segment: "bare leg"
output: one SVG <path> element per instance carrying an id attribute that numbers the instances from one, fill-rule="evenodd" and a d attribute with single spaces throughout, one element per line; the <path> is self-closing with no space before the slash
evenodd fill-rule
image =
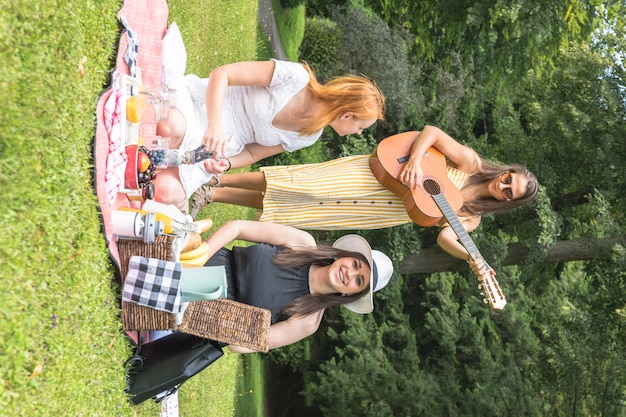
<path id="1" fill-rule="evenodd" d="M 178 167 L 171 167 L 163 170 L 159 172 L 154 181 L 155 191 L 155 200 L 162 203 L 175 205 L 184 213 L 188 213 L 188 201 L 185 194 L 184 189 L 178 175 Z"/>
<path id="2" fill-rule="evenodd" d="M 182 140 L 186 131 L 187 125 L 185 117 L 180 110 L 174 108 L 169 111 L 168 119 L 157 124 L 157 135 L 163 137 L 167 137 L 171 139 L 171 149 L 178 149 L 182 143 Z"/>
<path id="3" fill-rule="evenodd" d="M 206 204 L 217 202 L 232 204 L 258 209 L 263 209 L 263 193 L 266 188 L 266 184 L 265 175 L 261 172 L 250 172 L 246 173 L 224 174 L 219 177 L 219 186 L 210 186 L 210 182 L 204 185 L 197 190 L 192 197 L 192 203 L 191 216 L 195 218 Z"/>
<path id="4" fill-rule="evenodd" d="M 263 210 L 263 194 L 259 191 L 248 190 L 236 188 L 225 187 L 223 188 L 213 188 L 212 193 L 212 198 L 213 202 L 225 203 L 248 207 Z"/>
<path id="5" fill-rule="evenodd" d="M 196 191 L 192 197 L 192 203 L 191 216 L 195 218 L 206 204 L 217 202 L 232 204 L 258 209 L 263 209 L 263 194 L 266 189 L 266 182 L 264 172 L 247 172 L 245 173 L 224 174 L 219 177 L 219 186 L 206 184 Z"/>
<path id="6" fill-rule="evenodd" d="M 243 173 L 224 174 L 220 178 L 220 185 L 223 187 L 239 188 L 240 189 L 257 191 L 261 192 L 265 192 L 267 184 L 264 173 L 262 172 L 247 172 Z"/>

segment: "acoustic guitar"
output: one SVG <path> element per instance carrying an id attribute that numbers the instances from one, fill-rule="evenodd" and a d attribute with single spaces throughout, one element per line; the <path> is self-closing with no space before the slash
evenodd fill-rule
<path id="1" fill-rule="evenodd" d="M 481 260 L 487 269 L 478 288 L 484 290 L 484 295 L 491 308 L 497 310 L 503 309 L 506 304 L 506 300 L 494 275 L 494 271 L 487 263 L 456 215 L 456 211 L 462 206 L 463 200 L 460 192 L 447 176 L 445 156 L 434 147 L 429 148 L 422 159 L 421 166 L 424 173 L 422 187 L 412 190 L 397 179 L 404 165 L 408 161 L 412 146 L 419 132 L 407 132 L 389 137 L 381 141 L 370 159 L 370 167 L 376 179 L 386 188 L 401 198 L 409 216 L 415 223 L 427 227 L 437 225 L 443 217 L 447 221 L 472 259 L 476 262 Z"/>

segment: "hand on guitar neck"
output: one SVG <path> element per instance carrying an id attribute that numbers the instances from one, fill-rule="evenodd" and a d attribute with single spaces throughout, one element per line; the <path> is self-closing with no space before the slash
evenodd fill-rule
<path id="1" fill-rule="evenodd" d="M 482 258 L 475 259 L 471 258 L 467 261 L 473 273 L 477 276 L 478 280 L 483 281 L 485 276 L 490 275 L 488 276 L 494 277 L 496 276 L 496 272 Z"/>
<path id="2" fill-rule="evenodd" d="M 497 310 L 502 310 L 507 303 L 504 295 L 496 279 L 495 280 L 496 272 L 486 262 L 478 252 L 474 257 L 470 253 L 468 263 L 473 273 L 476 274 L 480 283 L 478 287 L 482 292 L 485 302 L 489 304 L 492 309 Z"/>

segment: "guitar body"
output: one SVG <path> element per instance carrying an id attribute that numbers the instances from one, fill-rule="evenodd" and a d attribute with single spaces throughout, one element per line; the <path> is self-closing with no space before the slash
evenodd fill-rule
<path id="1" fill-rule="evenodd" d="M 502 310 L 507 302 L 490 266 L 487 264 L 466 231 L 456 213 L 462 206 L 463 200 L 460 192 L 447 176 L 446 157 L 434 147 L 429 148 L 422 159 L 421 165 L 424 175 L 421 187 L 415 190 L 411 190 L 397 179 L 404 165 L 408 161 L 412 146 L 420 132 L 405 132 L 387 138 L 380 142 L 376 150 L 370 158 L 370 167 L 374 176 L 384 187 L 400 197 L 409 216 L 417 224 L 427 227 L 437 225 L 442 218 L 446 219 L 474 262 L 482 260 L 486 267 L 485 274 L 480 277 L 481 281 L 480 288 L 484 290 L 485 301 L 495 310 Z"/>
<path id="2" fill-rule="evenodd" d="M 447 177 L 446 157 L 434 147 L 429 148 L 422 160 L 421 165 L 424 175 L 423 185 L 428 182 L 429 187 L 423 187 L 412 190 L 398 180 L 399 175 L 409 157 L 413 143 L 420 132 L 414 131 L 399 134 L 389 137 L 380 142 L 370 160 L 370 167 L 374 176 L 384 187 L 400 197 L 410 218 L 418 225 L 428 227 L 437 225 L 444 215 L 432 197 L 433 192 L 428 192 L 435 186 L 447 199 L 454 211 L 458 210 L 462 207 L 463 201 L 460 191 L 456 187 Z"/>

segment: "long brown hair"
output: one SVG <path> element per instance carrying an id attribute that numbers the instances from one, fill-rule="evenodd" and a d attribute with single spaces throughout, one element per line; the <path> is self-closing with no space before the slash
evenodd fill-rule
<path id="1" fill-rule="evenodd" d="M 313 265 L 326 266 L 332 264 L 337 258 L 352 257 L 357 258 L 372 268 L 368 261 L 361 253 L 342 250 L 333 247 L 325 246 L 299 248 L 298 249 L 288 248 L 276 254 L 273 259 L 273 263 L 284 268 L 305 267 Z M 308 294 L 297 298 L 284 308 L 282 312 L 287 315 L 292 316 L 305 316 L 328 307 L 345 304 L 359 299 L 369 291 L 369 287 L 361 292 L 355 294 L 343 296 L 339 293 L 333 294 Z"/>
<path id="2" fill-rule="evenodd" d="M 306 126 L 299 132 L 302 137 L 312 135 L 321 129 L 329 125 L 334 120 L 345 112 L 351 112 L 358 119 L 368 119 L 375 118 L 382 121 L 384 117 L 384 106 L 385 100 L 383 95 L 374 82 L 366 77 L 353 75 L 337 77 L 324 84 L 318 82 L 314 72 L 307 63 L 300 62 L 310 74 L 310 81 L 307 87 L 314 100 L 320 104 L 317 113 L 305 119 Z"/>
<path id="3" fill-rule="evenodd" d="M 491 197 L 488 197 L 476 200 L 464 202 L 461 210 L 471 215 L 480 215 L 488 213 L 495 213 L 513 209 L 532 201 L 536 197 L 538 190 L 538 181 L 534 174 L 522 165 L 515 164 L 509 165 L 491 163 L 481 158 L 482 168 L 470 177 L 463 187 L 464 188 L 475 185 L 484 184 L 502 175 L 506 172 L 515 173 L 525 176 L 528 181 L 524 195 L 518 199 L 507 201 L 497 200 Z"/>

